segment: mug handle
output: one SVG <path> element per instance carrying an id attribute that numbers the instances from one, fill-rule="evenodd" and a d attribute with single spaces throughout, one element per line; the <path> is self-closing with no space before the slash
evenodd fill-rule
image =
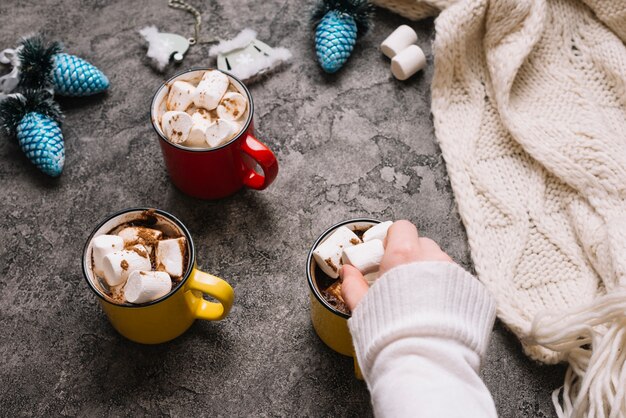
<path id="1" fill-rule="evenodd" d="M 220 320 L 227 316 L 232 306 L 234 299 L 234 292 L 231 286 L 227 282 L 222 279 L 194 268 L 188 280 L 188 289 L 198 291 L 214 298 L 219 302 L 210 302 L 199 296 L 194 292 L 186 291 L 186 297 L 193 314 L 197 319 L 212 320 Z"/>
<path id="2" fill-rule="evenodd" d="M 247 187 L 258 190 L 262 190 L 268 187 L 274 180 L 278 173 L 278 162 L 273 152 L 264 144 L 251 134 L 247 134 L 246 138 L 242 142 L 241 151 L 257 162 L 262 169 L 264 174 L 262 175 L 258 173 L 254 170 L 244 165 L 243 182 Z"/>

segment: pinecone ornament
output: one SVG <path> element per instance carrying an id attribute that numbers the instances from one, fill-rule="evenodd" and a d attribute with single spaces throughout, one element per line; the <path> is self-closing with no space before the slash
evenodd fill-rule
<path id="1" fill-rule="evenodd" d="M 21 149 L 33 164 L 44 173 L 52 177 L 58 177 L 63 169 L 65 158 L 64 142 L 60 126 L 62 115 L 58 105 L 53 101 L 50 93 L 43 90 L 37 91 L 27 90 L 20 94 L 13 95 L 0 102 L 0 127 L 6 134 L 16 137 Z"/>
<path id="2" fill-rule="evenodd" d="M 87 96 L 103 92 L 109 88 L 109 80 L 100 70 L 82 58 L 61 52 L 61 48 L 58 42 L 46 43 L 39 35 L 24 39 L 18 50 L 20 87 L 32 89 L 43 89 L 52 87 L 56 94 L 64 96 Z"/>
<path id="3" fill-rule="evenodd" d="M 322 0 L 311 17 L 315 27 L 315 38 L 317 58 L 323 70 L 329 73 L 333 73 L 339 70 L 345 63 L 351 54 L 358 37 L 364 35 L 368 29 L 370 19 L 373 9 L 367 0 Z"/>

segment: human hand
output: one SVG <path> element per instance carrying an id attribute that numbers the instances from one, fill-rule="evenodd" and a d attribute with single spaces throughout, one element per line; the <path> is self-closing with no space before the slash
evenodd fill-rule
<path id="1" fill-rule="evenodd" d="M 389 228 L 385 242 L 385 252 L 380 265 L 379 276 L 395 267 L 408 263 L 424 261 L 435 261 L 454 262 L 446 253 L 442 251 L 438 244 L 431 239 L 419 237 L 417 229 L 411 222 L 404 220 L 397 221 Z M 340 275 L 343 281 L 341 287 L 342 297 L 352 312 L 370 288 L 360 271 L 351 265 L 343 265 L 340 271 Z"/>

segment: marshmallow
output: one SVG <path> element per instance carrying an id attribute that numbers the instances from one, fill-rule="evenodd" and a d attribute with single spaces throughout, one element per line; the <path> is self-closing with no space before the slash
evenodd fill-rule
<path id="1" fill-rule="evenodd" d="M 152 271 L 144 271 L 134 270 L 129 276 L 124 288 L 124 296 L 127 301 L 131 303 L 138 304 L 149 302 L 157 299 L 167 294 L 171 291 L 172 285 L 171 278 L 166 272 Z"/>
<path id="2" fill-rule="evenodd" d="M 373 226 L 364 232 L 363 237 L 363 242 L 366 242 L 377 239 L 384 243 L 388 230 L 394 222 L 390 221 L 386 221 L 377 224 Z"/>
<path id="3" fill-rule="evenodd" d="M 175 81 L 170 87 L 169 93 L 166 102 L 166 107 L 168 111 L 185 111 L 193 102 L 193 94 L 196 88 L 191 84 L 184 81 Z"/>
<path id="4" fill-rule="evenodd" d="M 206 128 L 205 135 L 206 143 L 212 148 L 219 146 L 225 143 L 235 135 L 238 133 L 240 128 L 238 124 L 234 122 L 222 119 L 218 119 Z"/>
<path id="5" fill-rule="evenodd" d="M 105 280 L 110 287 L 118 286 L 125 283 L 130 273 L 136 270 L 151 270 L 151 262 L 147 255 L 147 249 L 141 245 L 137 245 L 133 250 L 122 250 L 111 253 L 104 257 L 103 262 L 103 275 Z"/>
<path id="6" fill-rule="evenodd" d="M 157 243 L 156 254 L 157 270 L 166 272 L 171 276 L 176 278 L 183 275 L 184 261 L 186 246 L 186 241 L 184 237 L 162 240 Z"/>
<path id="7" fill-rule="evenodd" d="M 182 111 L 169 111 L 162 115 L 162 121 L 161 123 L 163 131 L 170 142 L 178 144 L 186 141 L 188 137 L 193 124 L 193 121 L 190 115 Z"/>
<path id="8" fill-rule="evenodd" d="M 193 101 L 196 106 L 211 110 L 215 109 L 219 104 L 222 97 L 229 87 L 230 82 L 228 76 L 221 72 L 216 70 L 212 70 L 205 72 L 193 95 Z"/>
<path id="9" fill-rule="evenodd" d="M 116 234 L 123 239 L 125 244 L 140 243 L 149 246 L 155 244 L 162 236 L 162 232 L 159 230 L 138 226 L 124 228 Z"/>
<path id="10" fill-rule="evenodd" d="M 93 270 L 95 274 L 101 277 L 104 275 L 103 270 L 103 260 L 105 256 L 113 252 L 123 250 L 124 248 L 124 241 L 121 236 L 113 235 L 102 235 L 95 237 L 92 241 L 92 248 Z"/>
<path id="11" fill-rule="evenodd" d="M 350 264 L 359 270 L 362 274 L 366 274 L 378 270 L 379 267 L 384 254 L 384 249 L 382 241 L 378 240 L 372 240 L 365 243 L 349 247 L 343 249 L 342 258 L 342 262 L 345 264 Z"/>
<path id="12" fill-rule="evenodd" d="M 345 226 L 338 228 L 323 242 L 313 251 L 313 255 L 316 262 L 322 271 L 330 277 L 335 278 L 339 278 L 339 269 L 341 265 L 341 257 L 344 249 L 361 243 L 361 241 L 355 233 Z"/>
<path id="13" fill-rule="evenodd" d="M 426 58 L 420 47 L 416 45 L 410 45 L 394 56 L 391 62 L 391 71 L 395 78 L 399 80 L 405 80 L 407 79 L 426 66 Z"/>
<path id="14" fill-rule="evenodd" d="M 245 112 L 247 106 L 247 102 L 246 98 L 242 95 L 236 92 L 228 92 L 224 94 L 224 95 L 216 111 L 219 118 L 229 120 L 237 120 L 241 118 Z"/>
<path id="15" fill-rule="evenodd" d="M 392 58 L 407 47 L 417 42 L 417 34 L 412 28 L 406 25 L 401 25 L 388 36 L 381 44 L 380 48 L 383 54 L 389 58 Z"/>
<path id="16" fill-rule="evenodd" d="M 197 108 L 196 111 L 191 114 L 194 124 L 202 122 L 207 123 L 209 124 L 213 122 L 213 119 L 210 112 L 205 109 L 199 108 Z"/>

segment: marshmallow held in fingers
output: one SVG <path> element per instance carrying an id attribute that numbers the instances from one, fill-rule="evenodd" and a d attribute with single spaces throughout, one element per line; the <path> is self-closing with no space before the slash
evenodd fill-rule
<path id="1" fill-rule="evenodd" d="M 148 253 L 144 246 L 139 245 L 133 250 L 122 250 L 111 253 L 104 257 L 103 264 L 103 275 L 106 282 L 110 287 L 115 287 L 125 283 L 130 273 L 136 270 L 151 270 L 151 263 L 148 257 Z"/>
<path id="2" fill-rule="evenodd" d="M 182 111 L 168 111 L 162 115 L 162 128 L 165 135 L 170 141 L 170 142 L 178 144 L 186 141 L 193 125 L 193 121 L 190 115 Z"/>
<path id="3" fill-rule="evenodd" d="M 158 241 L 156 249 L 156 254 L 157 270 L 166 272 L 171 276 L 175 278 L 181 277 L 183 274 L 184 260 L 186 248 L 186 241 L 184 237 L 183 237 Z"/>
<path id="4" fill-rule="evenodd" d="M 417 34 L 412 28 L 407 25 L 401 25 L 384 40 L 381 45 L 380 48 L 384 55 L 391 59 L 401 51 L 407 47 L 417 42 Z"/>
<path id="5" fill-rule="evenodd" d="M 205 135 L 206 142 L 211 148 L 216 147 L 221 145 L 225 143 L 235 135 L 239 130 L 239 125 L 235 122 L 230 121 L 222 119 L 218 119 L 213 123 L 206 128 Z"/>
<path id="6" fill-rule="evenodd" d="M 219 105 L 220 101 L 228 89 L 230 82 L 228 76 L 219 71 L 213 70 L 205 72 L 193 95 L 193 101 L 196 106 L 211 110 L 215 109 Z"/>
<path id="7" fill-rule="evenodd" d="M 169 93 L 166 102 L 166 107 L 168 111 L 185 111 L 193 102 L 193 95 L 195 91 L 195 87 L 190 83 L 183 81 L 175 81 L 170 87 Z"/>
<path id="8" fill-rule="evenodd" d="M 391 71 L 395 78 L 399 80 L 405 80 L 407 79 L 426 66 L 426 58 L 420 47 L 416 45 L 411 45 L 396 54 L 391 62 Z"/>
<path id="9" fill-rule="evenodd" d="M 357 235 L 347 227 L 343 226 L 338 228 L 322 243 L 313 251 L 313 256 L 320 269 L 331 278 L 338 278 L 341 265 L 341 258 L 343 250 L 361 243 L 361 241 Z"/>
<path id="10" fill-rule="evenodd" d="M 171 279 L 168 273 L 159 271 L 142 271 L 136 270 L 130 274 L 124 288 L 124 296 L 127 301 L 131 303 L 138 304 L 149 302 L 157 299 L 169 293 L 172 287 Z"/>
<path id="11" fill-rule="evenodd" d="M 247 105 L 247 101 L 244 96 L 238 93 L 234 92 L 227 92 L 223 97 L 216 111 L 219 118 L 233 121 L 240 119 L 245 112 Z"/>
<path id="12" fill-rule="evenodd" d="M 95 274 L 102 277 L 104 275 L 103 268 L 103 263 L 104 257 L 111 253 L 125 249 L 124 248 L 124 242 L 123 238 L 117 235 L 102 235 L 95 237 L 92 241 L 92 247 L 93 269 Z"/>
<path id="13" fill-rule="evenodd" d="M 367 242 L 376 239 L 380 240 L 384 243 L 388 230 L 394 222 L 391 221 L 387 221 L 376 224 L 364 232 L 363 237 L 363 242 Z"/>
<path id="14" fill-rule="evenodd" d="M 363 274 L 367 274 L 378 270 L 384 254 L 384 249 L 382 241 L 378 240 L 372 240 L 365 243 L 350 247 L 344 248 L 342 256 L 342 262 L 345 264 L 349 264 L 355 267 Z"/>

